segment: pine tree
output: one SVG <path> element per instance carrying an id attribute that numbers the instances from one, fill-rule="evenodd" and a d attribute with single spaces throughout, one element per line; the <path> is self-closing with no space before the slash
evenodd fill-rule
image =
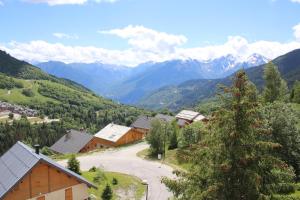
<path id="1" fill-rule="evenodd" d="M 169 139 L 169 145 L 168 149 L 176 149 L 178 146 L 178 129 L 179 129 L 176 121 L 173 121 L 171 124 L 171 129 Z"/>
<path id="2" fill-rule="evenodd" d="M 149 133 L 146 138 L 147 141 L 150 145 L 151 154 L 154 155 L 161 154 L 165 151 L 163 151 L 164 145 L 165 135 L 166 130 L 165 130 L 163 122 L 162 122 L 159 120 L 153 120 L 151 123 L 151 128 Z"/>
<path id="3" fill-rule="evenodd" d="M 285 103 L 281 102 L 276 102 L 274 103 L 265 105 L 261 110 L 263 116 L 266 120 L 267 123 L 265 123 L 271 131 L 273 133 L 268 135 L 268 139 L 272 140 L 274 142 L 279 143 L 282 147 L 273 152 L 279 156 L 290 166 L 292 166 L 295 171 L 297 180 L 300 180 L 300 131 L 297 126 L 299 119 L 296 115 L 292 108 L 290 104 Z"/>
<path id="4" fill-rule="evenodd" d="M 263 134 L 267 133 L 263 128 L 258 109 L 258 104 L 255 96 L 256 92 L 253 88 L 253 84 L 249 82 L 245 72 L 241 71 L 236 74 L 233 81 L 233 85 L 229 88 L 224 87 L 224 95 L 220 96 L 225 105 L 218 111 L 214 113 L 213 117 L 210 121 L 210 128 L 209 132 L 199 144 L 198 150 L 193 156 L 193 168 L 188 172 L 183 172 L 177 171 L 177 175 L 181 178 L 177 180 L 164 179 L 163 181 L 178 199 L 185 200 L 191 199 L 204 200 L 211 200 L 215 199 L 222 200 L 246 200 L 269 199 L 277 186 L 283 181 L 278 174 L 287 179 L 292 177 L 293 173 L 289 171 L 286 164 L 275 157 L 270 153 L 273 149 L 278 148 L 280 145 L 270 142 L 261 140 Z"/>
<path id="5" fill-rule="evenodd" d="M 291 94 L 291 98 L 290 96 L 292 102 L 297 103 L 299 103 L 300 105 L 300 81 L 295 81 Z"/>
<path id="6" fill-rule="evenodd" d="M 277 100 L 280 100 L 281 97 L 287 93 L 287 89 L 286 84 L 281 78 L 280 72 L 278 70 L 277 66 L 275 65 L 271 62 L 269 62 L 265 67 L 264 72 L 265 86 L 263 95 L 264 97 L 265 102 L 269 102 L 271 103 Z"/>
<path id="7" fill-rule="evenodd" d="M 72 155 L 68 161 L 68 166 L 67 168 L 72 171 L 80 175 L 81 174 L 80 169 L 80 164 L 78 160 L 76 159 L 75 155 Z"/>
<path id="8" fill-rule="evenodd" d="M 108 183 L 103 191 L 102 195 L 101 196 L 102 199 L 105 200 L 111 200 L 113 195 L 112 190 L 109 184 Z"/>

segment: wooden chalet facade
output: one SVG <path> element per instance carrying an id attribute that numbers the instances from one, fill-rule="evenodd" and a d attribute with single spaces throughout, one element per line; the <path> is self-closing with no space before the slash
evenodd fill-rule
<path id="1" fill-rule="evenodd" d="M 52 160 L 20 142 L 18 142 L 0 158 L 0 169 L 1 173 L 0 180 L 0 199 L 5 200 L 87 200 L 89 196 L 88 191 L 88 187 L 95 187 L 95 186 L 77 174 L 59 165 Z"/>

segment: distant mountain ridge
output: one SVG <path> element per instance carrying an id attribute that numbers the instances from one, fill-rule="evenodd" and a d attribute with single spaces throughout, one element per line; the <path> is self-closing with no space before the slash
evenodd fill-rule
<path id="1" fill-rule="evenodd" d="M 37 67 L 28 63 L 24 61 L 19 60 L 11 56 L 7 53 L 4 51 L 0 50 L 0 73 L 2 73 L 12 77 L 24 79 L 39 80 L 47 80 L 62 84 L 66 84 L 74 88 L 90 92 L 90 90 L 79 84 L 73 81 L 61 78 L 61 79 L 58 78 L 52 75 L 50 75 L 44 72 Z"/>
<path id="2" fill-rule="evenodd" d="M 143 97 L 138 103 L 139 106 L 147 108 L 155 109 L 168 108 L 172 110 L 176 110 L 185 107 L 191 107 L 196 104 L 202 100 L 215 96 L 217 89 L 218 84 L 229 85 L 231 82 L 232 75 L 227 76 L 227 77 L 219 79 L 202 79 L 190 80 L 180 84 L 176 85 L 163 87 L 155 91 L 149 95 Z M 300 79 L 300 49 L 298 49 L 281 56 L 273 60 L 273 63 L 278 66 L 279 71 L 281 72 L 282 76 L 287 82 L 290 87 L 293 83 L 293 82 Z M 249 68 L 245 70 L 250 80 L 256 85 L 258 89 L 262 89 L 264 84 L 263 75 L 264 65 L 260 65 L 258 66 Z"/>
<path id="3" fill-rule="evenodd" d="M 176 85 L 192 79 L 222 78 L 241 68 L 247 68 L 266 63 L 268 59 L 258 54 L 254 54 L 244 60 L 230 55 L 207 61 L 200 61 L 192 59 L 182 60 L 172 60 L 161 62 L 152 62 L 144 63 L 132 68 L 124 66 L 109 65 L 100 63 L 82 64 L 84 63 L 74 63 L 68 64 L 52 61 L 38 64 L 39 67 L 46 72 L 62 78 L 67 78 L 77 82 L 103 96 L 128 104 L 135 104 L 144 96 L 149 94 L 159 88 L 170 85 Z"/>

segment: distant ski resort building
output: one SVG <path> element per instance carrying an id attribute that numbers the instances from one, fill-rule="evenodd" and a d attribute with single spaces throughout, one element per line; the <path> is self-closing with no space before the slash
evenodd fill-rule
<path id="1" fill-rule="evenodd" d="M 0 113 L 5 112 L 9 112 L 18 114 L 27 116 L 28 117 L 33 117 L 38 115 L 38 111 L 25 107 L 19 105 L 11 104 L 6 102 L 0 101 Z"/>
<path id="2" fill-rule="evenodd" d="M 79 131 L 75 130 L 71 129 L 73 130 L 68 130 L 66 134 L 63 136 L 55 143 L 50 147 L 50 149 L 58 153 L 65 154 L 70 154 L 82 153 L 90 151 L 95 149 L 97 146 L 93 141 L 94 136 L 84 131 Z"/>
<path id="3" fill-rule="evenodd" d="M 0 158 L 0 199 L 3 200 L 86 200 L 89 198 L 88 189 L 92 187 L 97 188 L 94 185 L 79 175 L 61 166 L 49 158 L 39 153 L 39 149 L 34 150 L 20 142 L 18 142 Z"/>
<path id="4" fill-rule="evenodd" d="M 105 127 L 94 135 L 94 141 L 97 145 L 97 148 L 108 147 L 116 147 L 122 145 L 127 144 L 143 139 L 144 134 L 134 130 L 133 128 L 115 124 L 114 123 L 110 123 Z"/>

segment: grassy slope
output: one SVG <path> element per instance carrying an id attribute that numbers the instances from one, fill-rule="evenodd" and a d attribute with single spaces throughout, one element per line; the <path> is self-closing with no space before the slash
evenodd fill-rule
<path id="1" fill-rule="evenodd" d="M 137 153 L 137 156 L 141 158 L 149 160 L 156 161 L 166 164 L 174 168 L 175 169 L 183 170 L 187 170 L 192 166 L 188 163 L 179 162 L 176 155 L 177 153 L 177 149 L 171 150 L 166 150 L 166 158 L 161 160 L 158 160 L 157 157 L 154 157 L 150 155 L 149 147 L 148 149 L 145 149 Z"/>
<path id="2" fill-rule="evenodd" d="M 104 175 L 104 180 L 101 180 L 100 183 L 94 183 L 98 188 L 98 190 L 94 189 L 89 189 L 89 193 L 94 195 L 98 198 L 96 199 L 100 199 L 101 195 L 106 185 L 109 184 L 111 185 L 113 192 L 113 199 L 119 199 L 117 198 L 118 196 L 117 195 L 120 191 L 125 194 L 129 191 L 134 191 L 134 199 L 141 199 L 145 191 L 145 187 L 142 183 L 141 180 L 136 177 L 130 176 L 125 174 L 113 172 L 102 172 Z M 92 182 L 97 172 L 83 172 L 83 176 L 88 180 Z M 115 178 L 119 181 L 117 185 L 112 185 L 112 179 Z M 127 197 L 131 199 L 133 198 Z"/>
<path id="3" fill-rule="evenodd" d="M 113 104 L 112 102 L 93 95 L 94 94 L 83 90 L 77 90 L 74 88 L 69 87 L 65 85 L 47 80 L 26 80 L 14 78 L 13 79 L 22 83 L 23 83 L 24 87 L 25 88 L 29 88 L 34 92 L 34 96 L 32 97 L 28 97 L 22 94 L 22 92 L 23 88 L 14 88 L 12 89 L 10 94 L 8 94 L 8 90 L 6 89 L 0 89 L 0 100 L 2 100 L 18 104 L 27 105 L 27 104 L 31 104 L 34 102 L 40 104 L 51 102 L 59 104 L 61 103 L 60 101 L 53 98 L 46 97 L 42 95 L 38 92 L 38 88 L 40 87 L 40 83 L 46 84 L 47 86 L 55 89 L 64 91 L 67 94 L 75 94 L 81 97 L 85 100 L 92 103 L 104 103 Z"/>

